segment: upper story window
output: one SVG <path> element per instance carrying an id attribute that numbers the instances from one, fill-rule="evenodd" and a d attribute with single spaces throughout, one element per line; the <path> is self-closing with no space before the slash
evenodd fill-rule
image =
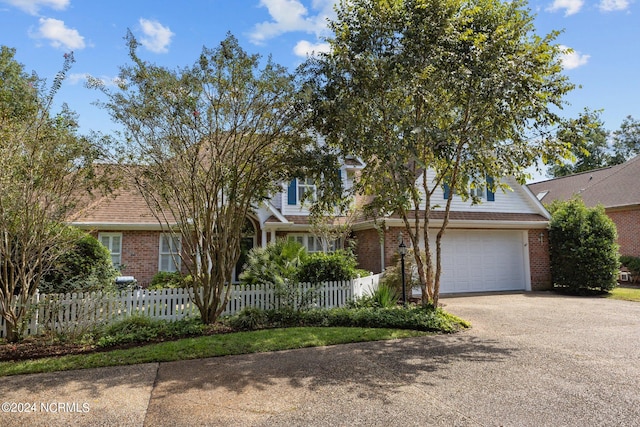
<path id="1" fill-rule="evenodd" d="M 110 251 L 112 263 L 116 269 L 120 269 L 122 262 L 122 233 L 99 233 L 98 240 Z"/>
<path id="2" fill-rule="evenodd" d="M 168 233 L 164 233 L 160 235 L 159 258 L 159 271 L 166 272 L 175 272 L 180 271 L 180 262 L 181 240 L 180 236 L 175 236 Z"/>
<path id="3" fill-rule="evenodd" d="M 491 202 L 495 201 L 495 193 L 490 190 L 490 189 L 493 184 L 493 177 L 487 177 L 486 182 L 482 183 L 474 182 L 473 188 L 469 188 L 469 193 L 468 193 L 470 197 L 475 196 L 482 200 L 485 200 Z M 448 184 L 444 182 L 443 187 L 443 193 L 444 199 L 448 199 L 451 196 L 452 190 Z M 452 194 L 456 194 L 455 189 Z"/>
<path id="4" fill-rule="evenodd" d="M 296 205 L 300 204 L 301 200 L 304 198 L 309 201 L 315 201 L 317 194 L 317 189 L 312 179 L 293 179 L 290 183 L 288 187 L 288 193 L 287 195 L 288 205 Z"/>
<path id="5" fill-rule="evenodd" d="M 474 196 L 480 199 L 486 199 L 486 189 L 484 183 L 474 183 L 474 184 L 469 190 L 469 195 L 470 197 L 474 197 Z"/>
<path id="6" fill-rule="evenodd" d="M 314 201 L 316 200 L 317 192 L 316 186 L 312 179 L 308 179 L 302 180 L 298 180 L 298 200 L 302 200 L 306 197 L 307 200 Z"/>

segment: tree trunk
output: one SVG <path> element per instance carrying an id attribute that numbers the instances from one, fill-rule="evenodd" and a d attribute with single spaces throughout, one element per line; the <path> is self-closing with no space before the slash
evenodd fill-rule
<path id="1" fill-rule="evenodd" d="M 12 320 L 5 318 L 6 329 L 7 337 L 6 335 L 7 342 L 12 343 L 18 342 L 20 339 L 20 332 L 16 323 Z"/>

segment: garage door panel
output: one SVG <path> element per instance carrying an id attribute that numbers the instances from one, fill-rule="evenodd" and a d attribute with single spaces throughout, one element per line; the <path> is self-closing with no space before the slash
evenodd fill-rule
<path id="1" fill-rule="evenodd" d="M 443 239 L 442 250 L 442 262 L 443 270 L 441 278 L 441 293 L 475 292 L 509 290 L 525 290 L 525 264 L 524 249 L 521 231 L 485 230 L 449 230 Z"/>

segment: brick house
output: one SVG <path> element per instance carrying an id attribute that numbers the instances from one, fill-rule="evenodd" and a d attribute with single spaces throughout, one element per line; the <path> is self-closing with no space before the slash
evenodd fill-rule
<path id="1" fill-rule="evenodd" d="M 481 185 L 478 195 L 483 202 L 475 205 L 441 189 L 433 196 L 432 226 L 441 225 L 444 197 L 453 197 L 449 227 L 443 241 L 443 268 L 441 293 L 511 290 L 538 290 L 550 287 L 550 278 L 547 233 L 549 214 L 528 189 L 511 179 L 506 179 L 513 191 L 493 193 Z M 174 264 L 172 254 L 181 246 L 164 235 L 158 222 L 151 213 L 141 195 L 134 190 L 120 190 L 116 194 L 97 200 L 72 221 L 73 225 L 92 233 L 111 251 L 114 264 L 124 267 L 121 274 L 135 277 L 144 287 L 158 271 L 180 271 L 180 266 Z M 262 246 L 281 237 L 296 239 L 311 252 L 334 249 L 345 245 L 342 241 L 328 242 L 314 235 L 309 219 L 309 211 L 300 201 L 303 193 L 316 190 L 312 183 L 302 178 L 281 185 L 282 191 L 256 208 L 247 220 L 248 233 L 243 240 L 243 248 Z M 360 267 L 376 273 L 382 272 L 391 262 L 398 250 L 399 234 L 404 228 L 400 218 L 390 216 L 382 223 L 366 219 L 352 221 L 350 238 L 356 241 L 356 253 Z M 354 177 L 363 166 L 358 160 L 350 159 L 345 161 L 340 171 L 344 186 L 350 188 Z M 234 277 L 241 271 L 238 265 Z"/>
<path id="2" fill-rule="evenodd" d="M 587 207 L 593 207 L 599 204 L 603 205 L 606 213 L 616 225 L 621 254 L 640 257 L 640 155 L 622 164 L 540 182 L 527 185 L 534 195 L 545 204 L 558 200 L 568 200 L 575 196 L 580 196 Z"/>

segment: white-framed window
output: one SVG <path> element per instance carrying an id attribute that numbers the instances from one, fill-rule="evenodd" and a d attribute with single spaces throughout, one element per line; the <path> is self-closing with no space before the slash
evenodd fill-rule
<path id="1" fill-rule="evenodd" d="M 106 247 L 110 251 L 112 263 L 116 269 L 119 269 L 122 263 L 122 233 L 99 233 L 98 238 L 102 245 Z"/>
<path id="2" fill-rule="evenodd" d="M 173 272 L 180 271 L 181 264 L 180 263 L 181 237 L 173 235 L 169 233 L 163 233 L 160 235 L 159 256 L 159 264 L 158 271 L 167 272 Z"/>
<path id="3" fill-rule="evenodd" d="M 305 200 L 312 202 L 316 200 L 317 193 L 317 189 L 312 179 L 306 178 L 308 179 L 298 179 L 298 201 L 299 203 L 304 197 L 308 198 Z"/>
<path id="4" fill-rule="evenodd" d="M 316 252 L 333 252 L 340 248 L 340 239 L 328 242 L 324 246 L 322 239 L 310 234 L 289 234 L 287 237 L 292 240 L 296 241 L 306 248 L 307 252 L 311 253 Z"/>
<path id="5" fill-rule="evenodd" d="M 480 199 L 486 199 L 486 189 L 484 184 L 480 183 L 474 183 L 472 187 L 471 187 L 469 191 L 469 195 L 472 197 L 474 196 Z"/>

